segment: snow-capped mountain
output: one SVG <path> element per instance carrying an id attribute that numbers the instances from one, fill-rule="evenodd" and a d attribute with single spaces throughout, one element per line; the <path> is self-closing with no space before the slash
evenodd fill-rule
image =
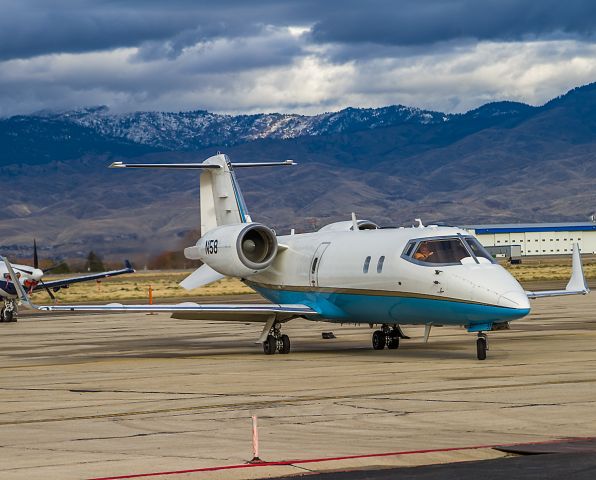
<path id="1" fill-rule="evenodd" d="M 139 112 L 120 114 L 111 114 L 108 107 L 101 106 L 57 113 L 44 112 L 41 116 L 57 121 L 64 121 L 88 128 L 103 136 L 122 139 L 135 143 L 167 150 L 192 150 L 213 145 L 228 146 L 259 139 L 288 139 L 303 136 L 313 136 L 358 131 L 405 124 L 416 124 L 420 125 L 441 123 L 449 120 L 450 116 L 442 113 L 401 106 L 394 106 L 372 109 L 347 108 L 341 111 L 310 116 L 277 113 L 233 116 L 213 113 L 201 110 L 175 113 L 161 112 Z"/>

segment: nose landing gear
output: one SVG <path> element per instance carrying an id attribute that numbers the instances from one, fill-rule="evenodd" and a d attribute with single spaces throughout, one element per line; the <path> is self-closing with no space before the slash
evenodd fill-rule
<path id="1" fill-rule="evenodd" d="M 487 336 L 484 332 L 479 332 L 478 337 L 476 342 L 477 346 L 477 356 L 478 360 L 485 360 L 486 358 L 486 353 L 489 348 L 488 347 L 488 341 Z"/>

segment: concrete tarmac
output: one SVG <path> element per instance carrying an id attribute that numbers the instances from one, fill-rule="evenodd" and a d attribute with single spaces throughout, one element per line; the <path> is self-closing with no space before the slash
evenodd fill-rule
<path id="1" fill-rule="evenodd" d="M 343 326 L 297 320 L 283 326 L 293 341 L 290 355 L 263 356 L 261 346 L 252 344 L 260 333 L 260 325 L 173 320 L 166 315 L 25 315 L 15 324 L 0 324 L 0 476 L 3 480 L 40 478 L 65 480 L 188 470 L 244 463 L 251 458 L 251 414 L 259 417 L 261 459 L 268 461 L 323 458 L 418 450 L 546 441 L 566 437 L 596 437 L 596 293 L 587 296 L 533 300 L 533 313 L 507 331 L 490 333 L 488 358 L 483 363 L 475 359 L 475 336 L 457 328 L 433 328 L 429 344 L 422 343 L 422 327 L 403 327 L 412 340 L 404 340 L 398 350 L 372 351 L 369 327 Z M 336 460 L 230 470 L 153 476 L 149 478 L 260 478 L 320 471 L 418 465 L 499 458 L 508 455 L 489 448 Z M 324 331 L 334 331 L 337 339 L 321 340 Z"/>

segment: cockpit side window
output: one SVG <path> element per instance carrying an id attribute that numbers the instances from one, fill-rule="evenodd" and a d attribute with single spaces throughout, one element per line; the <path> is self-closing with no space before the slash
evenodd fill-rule
<path id="1" fill-rule="evenodd" d="M 466 237 L 465 240 L 467 244 L 477 258 L 485 258 L 492 263 L 496 263 L 495 259 L 489 253 L 476 238 L 472 237 Z"/>
<path id="2" fill-rule="evenodd" d="M 416 241 L 411 241 L 406 247 L 404 251 L 403 255 L 407 257 L 411 256 L 414 248 L 416 244 Z"/>
<path id="3" fill-rule="evenodd" d="M 436 265 L 455 264 L 461 263 L 462 258 L 471 257 L 467 250 L 463 244 L 461 238 L 446 238 L 442 239 L 430 239 L 420 241 L 413 252 L 411 258 L 419 262 Z"/>

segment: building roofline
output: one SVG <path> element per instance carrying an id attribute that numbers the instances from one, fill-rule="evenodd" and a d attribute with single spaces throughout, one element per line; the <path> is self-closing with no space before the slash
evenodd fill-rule
<path id="1" fill-rule="evenodd" d="M 467 225 L 460 227 L 468 230 L 474 230 L 476 234 L 507 233 L 538 232 L 571 231 L 596 231 L 596 223 L 589 221 L 585 222 L 563 222 L 541 223 L 484 224 L 474 225 Z"/>

